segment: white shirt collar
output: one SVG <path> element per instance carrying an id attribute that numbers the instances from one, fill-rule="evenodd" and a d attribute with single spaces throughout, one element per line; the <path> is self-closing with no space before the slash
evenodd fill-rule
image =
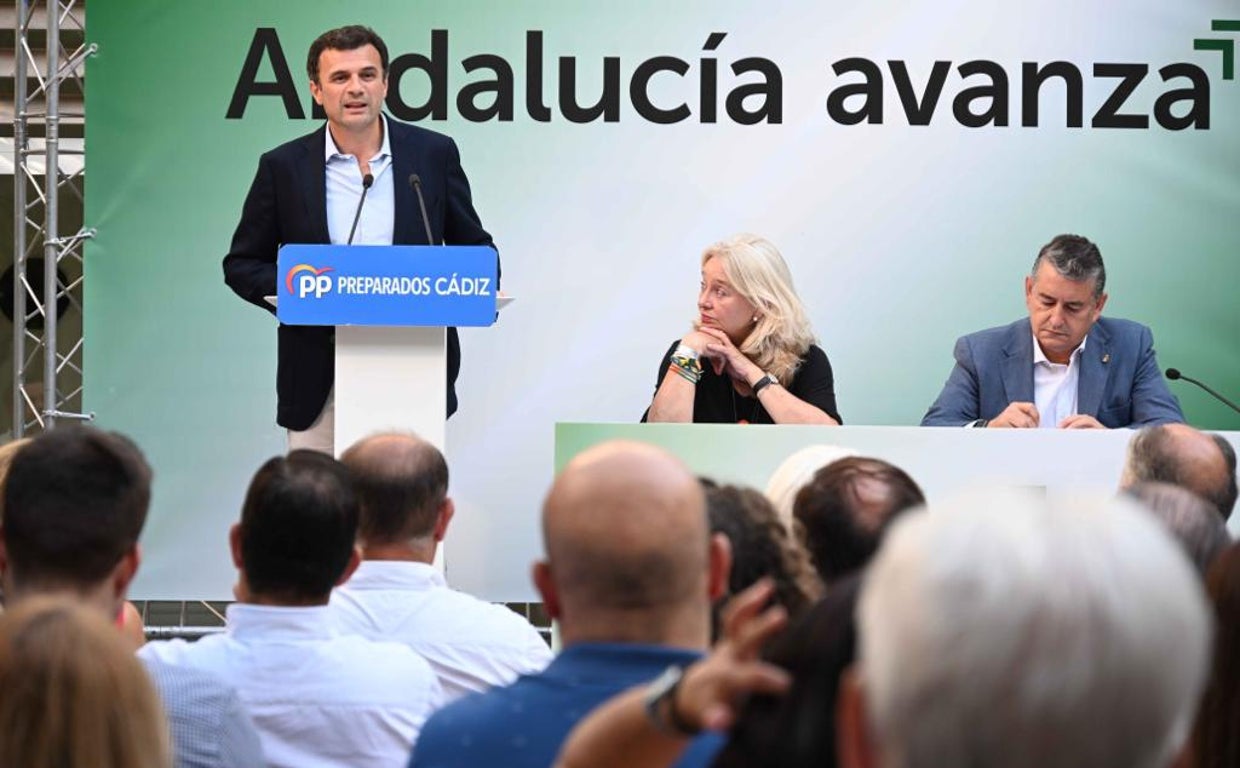
<path id="1" fill-rule="evenodd" d="M 325 143 L 325 164 L 336 158 L 353 158 L 341 152 L 331 132 L 330 125 L 325 127 L 326 138 Z M 391 156 L 390 139 L 390 132 L 385 113 L 380 113 L 383 137 L 379 151 L 367 161 L 377 160 L 382 157 Z"/>
<path id="2" fill-rule="evenodd" d="M 397 589 L 410 590 L 429 589 L 447 586 L 445 577 L 438 569 L 426 563 L 407 561 L 363 560 L 344 586 L 350 589 L 364 590 L 369 589 L 374 590 Z"/>
<path id="3" fill-rule="evenodd" d="M 226 608 L 228 634 L 238 637 L 259 635 L 264 638 L 281 637 L 300 639 L 326 639 L 336 637 L 337 633 L 331 620 L 328 606 L 292 607 L 259 605 L 244 603 L 235 603 Z"/>
<path id="4" fill-rule="evenodd" d="M 1031 333 L 1033 340 L 1033 345 L 1034 355 L 1033 362 L 1035 366 L 1040 364 L 1051 365 L 1065 365 L 1055 363 L 1049 360 L 1044 353 L 1037 339 L 1036 334 Z M 1070 355 L 1068 366 L 1074 360 L 1078 360 L 1086 344 L 1088 337 L 1086 337 Z"/>

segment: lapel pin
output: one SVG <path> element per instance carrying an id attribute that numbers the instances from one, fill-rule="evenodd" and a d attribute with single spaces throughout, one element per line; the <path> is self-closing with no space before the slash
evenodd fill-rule
<path id="1" fill-rule="evenodd" d="M 1101 363 L 1105 364 L 1109 363 L 1110 357 L 1109 353 L 1107 353 L 1102 356 Z"/>

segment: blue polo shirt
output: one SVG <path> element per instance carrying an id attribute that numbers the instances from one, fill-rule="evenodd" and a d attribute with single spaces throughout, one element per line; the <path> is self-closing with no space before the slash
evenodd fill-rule
<path id="1" fill-rule="evenodd" d="M 463 698 L 433 714 L 423 727 L 414 749 L 409 768 L 476 768 L 480 766 L 501 766 L 505 768 L 545 768 L 552 765 L 570 731 L 588 712 L 611 697 L 634 686 L 651 681 L 671 664 L 687 665 L 700 658 L 701 653 L 650 645 L 581 643 L 564 650 L 542 673 L 522 676 L 513 684 Z M 695 739 L 676 765 L 682 768 L 708 767 L 725 740 L 721 734 L 709 733 Z"/>

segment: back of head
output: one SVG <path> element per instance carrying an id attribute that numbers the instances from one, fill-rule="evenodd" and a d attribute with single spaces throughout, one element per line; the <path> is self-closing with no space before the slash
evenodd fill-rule
<path id="1" fill-rule="evenodd" d="M 709 246 L 702 255 L 702 265 L 713 259 L 719 260 L 732 287 L 755 308 L 757 321 L 752 331 L 740 346 L 740 350 L 760 367 L 785 383 L 791 379 L 800 358 L 815 341 L 806 310 L 794 287 L 790 270 L 779 251 L 770 241 L 753 234 L 739 234 Z"/>
<path id="2" fill-rule="evenodd" d="M 1210 624 L 1201 584 L 1177 546 L 1147 513 L 1121 498 L 1052 503 L 1010 491 L 970 494 L 903 519 L 892 528 L 869 571 L 859 610 L 862 673 L 873 733 L 888 765 L 904 768 L 957 765 L 993 768 L 1159 768 L 1168 765 L 1182 744 L 1205 676 Z"/>
<path id="3" fill-rule="evenodd" d="M 242 566 L 249 591 L 273 602 L 293 605 L 324 602 L 348 565 L 353 551 L 358 519 L 358 503 L 347 468 L 331 457 L 314 451 L 298 450 L 266 461 L 253 478 L 244 501 L 238 533 Z"/>
<path id="4" fill-rule="evenodd" d="M 686 613 L 695 615 L 709 629 L 708 566 L 709 535 L 702 491 L 695 477 L 674 457 L 659 448 L 639 443 L 614 441 L 590 448 L 573 459 L 555 480 L 544 504 L 543 531 L 550 576 L 562 605 L 561 625 L 567 636 L 583 625 L 591 626 L 591 634 L 656 642 L 670 623 Z"/>
<path id="5" fill-rule="evenodd" d="M 900 468 L 879 459 L 859 457 L 846 457 L 821 468 L 796 496 L 793 508 L 794 517 L 812 561 L 823 581 L 827 583 L 862 569 L 874 554 L 889 524 L 901 513 L 925 503 L 924 494 L 914 480 Z"/>
<path id="6" fill-rule="evenodd" d="M 86 426 L 56 428 L 33 439 L 13 456 L 4 485 L 3 532 L 12 585 L 22 591 L 91 587 L 107 577 L 124 555 L 135 547 L 149 508 L 151 472 L 138 448 L 125 437 Z"/>
<path id="7" fill-rule="evenodd" d="M 1217 555 L 1229 545 L 1230 537 L 1225 524 L 1212 506 L 1195 494 L 1183 488 L 1162 482 L 1140 482 L 1124 489 L 1125 494 L 1139 502 L 1153 513 L 1180 544 L 1203 578 Z"/>
<path id="8" fill-rule="evenodd" d="M 805 485 L 811 480 L 815 473 L 833 462 L 846 457 L 856 455 L 853 449 L 830 445 L 810 445 L 795 452 L 787 457 L 771 475 L 764 492 L 774 506 L 781 521 L 789 530 L 793 530 L 793 508 L 796 496 Z"/>
<path id="9" fill-rule="evenodd" d="M 1219 556 L 1209 571 L 1207 585 L 1216 620 L 1215 646 L 1209 683 L 1203 696 L 1193 734 L 1193 755 L 1195 768 L 1231 768 L 1240 764 L 1240 730 L 1236 727 L 1240 719 L 1240 543 L 1232 545 Z"/>
<path id="10" fill-rule="evenodd" d="M 749 768 L 754 765 L 769 768 L 834 768 L 837 764 L 835 729 L 836 702 L 841 676 L 855 660 L 856 646 L 855 613 L 861 582 L 859 574 L 841 580 L 818 602 L 769 643 L 763 654 L 766 659 L 788 671 L 792 678 L 791 689 L 779 696 L 755 695 L 747 699 L 740 712 L 727 745 L 714 762 L 714 768 Z"/>
<path id="11" fill-rule="evenodd" d="M 737 594 L 767 575 L 775 581 L 774 602 L 784 607 L 792 618 L 800 615 L 821 595 L 821 586 L 804 550 L 777 518 L 775 510 L 765 496 L 753 489 L 727 485 L 706 489 L 706 505 L 712 533 L 722 533 L 731 544 L 732 562 L 729 579 L 729 594 Z"/>
<path id="12" fill-rule="evenodd" d="M 1166 424 L 1142 428 L 1130 440 L 1121 486 L 1125 487 L 1143 481 L 1165 482 L 1185 488 L 1209 502 L 1224 520 L 1228 518 L 1236 499 L 1236 480 L 1234 466 L 1229 467 L 1226 452 L 1214 437 L 1183 424 Z"/>
<path id="13" fill-rule="evenodd" d="M 1227 439 L 1220 435 L 1211 433 L 1210 436 L 1215 443 L 1223 457 L 1226 469 L 1225 474 L 1227 482 L 1220 492 L 1218 506 L 1223 515 L 1224 519 L 1228 519 L 1235 506 L 1240 493 L 1237 475 L 1237 455 L 1234 447 Z"/>
<path id="14" fill-rule="evenodd" d="M 163 708 L 142 666 L 114 627 L 92 610 L 61 600 L 37 597 L 27 600 L 0 619 L 0 748 L 0 763 L 25 768 L 168 768 L 172 763 Z"/>
<path id="15" fill-rule="evenodd" d="M 379 434 L 363 439 L 346 450 L 340 459 L 352 476 L 360 507 L 358 538 L 366 546 L 399 544 L 430 536 L 447 493 L 449 480 L 448 468 L 442 453 L 433 445 L 412 434 Z"/>

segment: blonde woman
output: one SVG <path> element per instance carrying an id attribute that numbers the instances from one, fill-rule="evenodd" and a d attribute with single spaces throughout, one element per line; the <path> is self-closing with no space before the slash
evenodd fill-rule
<path id="1" fill-rule="evenodd" d="M 170 739 L 162 705 L 141 663 L 114 627 L 91 610 L 62 599 L 35 597 L 23 601 L 0 620 L 0 765 L 27 768 L 172 768 Z"/>
<path id="2" fill-rule="evenodd" d="M 836 407 L 831 366 L 823 350 L 817 346 L 804 308 L 796 293 L 788 267 L 773 243 L 754 235 L 742 234 L 708 247 L 702 257 L 702 279 L 698 300 L 698 318 L 692 331 L 671 346 L 660 367 L 656 392 L 643 421 L 657 422 L 819 424 L 838 425 L 842 422 Z"/>

